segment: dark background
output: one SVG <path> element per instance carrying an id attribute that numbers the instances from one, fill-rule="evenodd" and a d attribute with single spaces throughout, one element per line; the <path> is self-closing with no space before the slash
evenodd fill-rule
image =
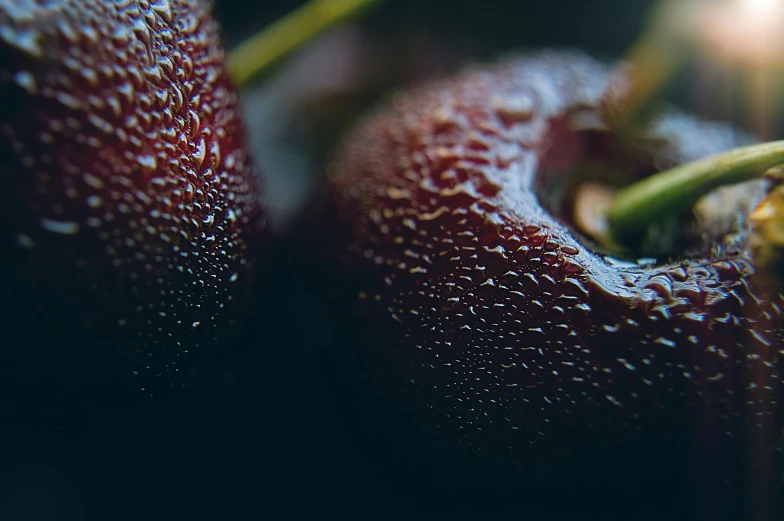
<path id="1" fill-rule="evenodd" d="M 330 356 L 335 330 L 323 305 L 280 262 L 275 265 L 256 312 L 247 329 L 188 377 L 187 384 L 117 429 L 83 429 L 65 434 L 15 432 L 13 425 L 7 426 L 0 470 L 0 519 L 11 521 L 34 519 L 220 519 L 326 517 L 429 517 L 437 519 L 474 518 L 563 519 L 564 504 L 533 512 L 522 490 L 519 501 L 503 504 L 481 498 L 430 497 L 416 485 L 426 479 L 394 466 L 381 444 L 353 424 L 343 410 Z M 283 233 L 294 227 L 298 210 L 309 205 L 307 198 L 337 136 L 359 114 L 399 86 L 450 71 L 466 62 L 480 60 L 527 48 L 574 47 L 607 59 L 618 58 L 640 30 L 648 0 L 389 0 L 350 29 L 340 29 L 320 39 L 261 82 L 245 90 L 246 115 L 256 159 L 267 181 L 273 229 Z M 293 1 L 217 0 L 216 12 L 223 24 L 226 43 L 231 46 L 302 3 Z M 572 508 L 570 519 L 642 519 L 645 512 L 669 510 L 652 496 L 650 503 L 619 507 L 611 500 L 603 514 Z"/>

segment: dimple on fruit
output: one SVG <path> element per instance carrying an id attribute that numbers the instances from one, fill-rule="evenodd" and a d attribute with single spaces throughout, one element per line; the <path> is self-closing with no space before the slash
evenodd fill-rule
<path id="1" fill-rule="evenodd" d="M 600 104 L 611 77 L 609 68 L 580 54 L 543 52 L 476 69 L 399 95 L 352 131 L 329 170 L 329 205 L 338 218 L 328 240 L 341 292 L 347 294 L 355 345 L 349 356 L 358 361 L 365 385 L 360 392 L 382 398 L 376 410 L 399 409 L 397 429 L 415 431 L 424 453 L 447 453 L 478 482 L 491 480 L 490 468 L 516 471 L 542 486 L 574 478 L 573 489 L 551 488 L 564 497 L 605 487 L 604 471 L 630 483 L 665 469 L 660 483 L 684 489 L 682 470 L 693 470 L 722 484 L 772 463 L 780 425 L 782 298 L 758 284 L 748 251 L 745 217 L 718 234 L 704 230 L 691 214 L 675 216 L 677 226 L 694 231 L 679 255 L 658 259 L 616 259 L 579 231 L 575 223 L 575 187 L 587 180 L 619 187 L 676 164 L 713 154 L 747 140 L 729 127 L 677 114 L 661 116 L 646 136 L 630 142 L 607 127 Z M 748 199 L 761 198 L 760 186 L 750 189 Z"/>
<path id="2" fill-rule="evenodd" d="M 96 413 L 125 412 L 128 398 L 140 404 L 179 381 L 187 362 L 225 336 L 226 326 L 241 315 L 253 271 L 249 252 L 264 228 L 258 190 L 245 145 L 244 131 L 237 111 L 237 96 L 227 76 L 216 22 L 211 17 L 209 2 L 200 0 L 58 0 L 0 4 L 0 183 L 3 187 L 0 236 L 3 296 L 0 383 L 2 412 L 27 422 L 65 425 Z"/>

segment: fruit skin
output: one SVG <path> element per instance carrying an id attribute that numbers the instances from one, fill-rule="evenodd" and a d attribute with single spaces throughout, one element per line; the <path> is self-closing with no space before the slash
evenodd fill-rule
<path id="1" fill-rule="evenodd" d="M 264 227 L 259 190 L 246 149 L 237 96 L 227 76 L 216 22 L 211 18 L 211 3 L 199 0 L 62 0 L 0 5 L 0 153 L 1 217 L 0 244 L 4 306 L 0 324 L 5 342 L 0 353 L 0 411 L 24 425 L 68 426 L 99 416 L 127 413 L 128 407 L 147 406 L 150 397 L 181 381 L 189 362 L 227 336 L 226 326 L 242 317 L 253 272 L 253 257 Z"/>
<path id="2" fill-rule="evenodd" d="M 767 471 L 780 421 L 781 295 L 766 299 L 764 287 L 757 286 L 744 239 L 707 248 L 691 257 L 650 266 L 627 266 L 607 261 L 567 227 L 556 210 L 542 206 L 561 179 L 593 156 L 636 176 L 735 146 L 737 138 L 730 128 L 671 114 L 655 125 L 649 145 L 653 152 L 620 155 L 617 140 L 607 139 L 596 110 L 611 73 L 608 68 L 580 54 L 546 52 L 509 60 L 491 68 L 474 69 L 398 96 L 352 131 L 329 170 L 327 213 L 337 217 L 325 228 L 325 246 L 336 267 L 321 272 L 347 301 L 346 321 L 358 329 L 346 354 L 364 383 L 352 389 L 363 415 L 396 413 L 382 428 L 409 432 L 407 439 L 424 447 L 417 455 L 438 451 L 479 481 L 490 481 L 493 472 L 523 474 L 542 486 L 572 479 L 568 494 L 609 489 L 602 473 L 636 483 L 657 468 L 674 489 L 686 489 L 683 469 L 717 480 L 745 473 L 750 455 Z"/>

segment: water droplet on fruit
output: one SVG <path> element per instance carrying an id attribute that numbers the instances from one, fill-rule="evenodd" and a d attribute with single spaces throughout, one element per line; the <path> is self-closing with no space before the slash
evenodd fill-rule
<path id="1" fill-rule="evenodd" d="M 519 94 L 514 96 L 501 96 L 493 98 L 491 102 L 492 106 L 505 125 L 510 126 L 529 121 L 533 117 L 536 106 L 534 95 Z"/>
<path id="2" fill-rule="evenodd" d="M 34 247 L 35 243 L 31 237 L 25 234 L 17 234 L 17 244 L 22 247 L 29 249 Z"/>
<path id="3" fill-rule="evenodd" d="M 203 138 L 198 141 L 198 142 L 192 155 L 194 162 L 194 168 L 199 171 L 201 167 L 206 156 L 206 146 Z"/>
<path id="4" fill-rule="evenodd" d="M 0 28 L 0 38 L 8 44 L 34 57 L 39 58 L 42 56 L 43 52 L 39 44 L 40 34 L 36 29 L 19 25 L 12 26 L 9 24 L 3 24 Z"/>
<path id="5" fill-rule="evenodd" d="M 23 88 L 31 95 L 36 95 L 38 91 L 37 84 L 34 76 L 30 72 L 26 71 L 18 71 L 14 76 L 14 80 L 19 86 Z"/>
<path id="6" fill-rule="evenodd" d="M 155 156 L 151 154 L 145 154 L 137 156 L 137 162 L 143 167 L 143 171 L 149 174 L 157 169 L 157 160 Z"/>
<path id="7" fill-rule="evenodd" d="M 79 231 L 79 224 L 72 221 L 59 221 L 45 218 L 41 218 L 40 223 L 42 228 L 50 232 L 55 233 L 68 235 L 75 234 Z"/>
<path id="8" fill-rule="evenodd" d="M 143 45 L 147 55 L 149 64 L 153 64 L 154 62 L 153 39 L 149 28 L 143 19 L 138 19 L 131 28 L 132 32 Z"/>
<path id="9" fill-rule="evenodd" d="M 60 91 L 55 95 L 55 99 L 68 108 L 75 110 L 79 109 L 81 106 L 81 102 L 77 98 L 70 94 L 66 92 Z"/>
<path id="10" fill-rule="evenodd" d="M 625 260 L 619 259 L 609 256 L 605 256 L 604 259 L 612 266 L 618 268 L 630 268 L 637 267 L 637 263 L 632 261 Z"/>
<path id="11" fill-rule="evenodd" d="M 215 140 L 210 145 L 209 150 L 212 168 L 219 168 L 221 163 L 222 157 L 220 145 L 219 141 Z"/>

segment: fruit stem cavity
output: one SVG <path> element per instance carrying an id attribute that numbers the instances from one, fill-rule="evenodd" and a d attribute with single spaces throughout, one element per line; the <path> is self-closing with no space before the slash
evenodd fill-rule
<path id="1" fill-rule="evenodd" d="M 718 187 L 758 178 L 771 168 L 784 164 L 784 140 L 742 147 L 678 166 L 653 175 L 620 190 L 610 207 L 608 214 L 608 222 L 612 238 L 620 244 L 631 245 L 642 236 L 651 225 L 669 216 L 676 215 L 691 208 L 701 197 Z M 778 205 L 783 210 L 774 217 L 780 222 L 784 222 L 784 206 Z M 763 200 L 758 208 L 762 207 L 773 194 Z"/>
<path id="2" fill-rule="evenodd" d="M 306 4 L 273 23 L 232 50 L 228 57 L 228 67 L 230 75 L 236 85 L 242 86 L 277 63 L 283 58 L 320 33 L 357 14 L 382 0 L 310 0 Z"/>

